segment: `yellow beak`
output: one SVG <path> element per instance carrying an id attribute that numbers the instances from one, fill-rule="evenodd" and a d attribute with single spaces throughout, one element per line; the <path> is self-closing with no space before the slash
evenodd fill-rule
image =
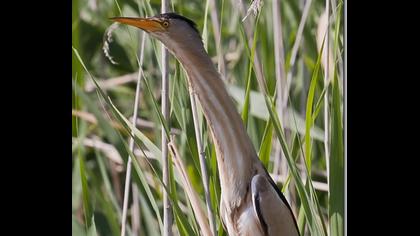
<path id="1" fill-rule="evenodd" d="M 109 19 L 124 24 L 131 25 L 146 31 L 147 32 L 151 32 L 160 31 L 164 30 L 163 26 L 157 21 L 153 19 L 149 18 L 143 18 L 125 17 L 114 17 Z"/>

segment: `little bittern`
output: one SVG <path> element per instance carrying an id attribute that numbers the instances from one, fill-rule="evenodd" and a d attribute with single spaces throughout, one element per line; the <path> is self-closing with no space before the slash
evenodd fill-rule
<path id="1" fill-rule="evenodd" d="M 202 40 L 194 22 L 184 17 L 174 13 L 166 13 L 147 18 L 116 17 L 111 19 L 117 22 L 137 27 L 145 31 L 153 37 L 161 41 L 172 54 L 179 60 L 186 72 L 191 89 L 197 95 L 203 109 L 204 114 L 211 131 L 213 141 L 215 145 L 221 188 L 220 216 L 229 235 L 254 236 L 261 235 L 298 236 L 299 234 L 295 218 L 287 201 L 270 176 L 260 161 L 233 102 L 229 96 L 220 76 L 203 46 Z"/>

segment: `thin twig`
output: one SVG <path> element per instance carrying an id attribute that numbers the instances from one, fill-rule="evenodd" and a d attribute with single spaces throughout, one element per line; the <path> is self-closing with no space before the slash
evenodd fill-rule
<path id="1" fill-rule="evenodd" d="M 286 117 L 284 113 L 285 111 L 282 100 L 285 86 L 286 77 L 285 77 L 284 54 L 282 34 L 282 27 L 280 13 L 280 3 L 276 0 L 272 0 L 273 24 L 273 30 L 274 48 L 275 64 L 276 80 L 277 98 L 276 104 L 279 115 L 280 121 L 284 126 L 285 117 Z M 279 142 L 277 140 L 276 145 L 276 156 L 275 154 L 273 173 L 278 174 L 280 169 L 279 168 L 283 158 L 282 153 Z"/>
<path id="2" fill-rule="evenodd" d="M 98 122 L 95 116 L 91 113 L 85 111 L 75 110 L 73 108 L 72 112 L 72 116 L 80 118 L 85 121 L 92 124 L 97 125 L 98 123 Z M 123 130 L 123 127 L 118 123 L 111 120 L 111 122 L 110 123 L 113 128 L 115 128 L 119 130 Z"/>
<path id="3" fill-rule="evenodd" d="M 82 142 L 83 143 L 79 143 L 79 139 L 74 137 L 73 136 L 72 141 L 73 145 L 83 145 L 83 146 L 97 149 L 103 153 L 108 159 L 119 166 L 123 165 L 123 161 L 119 153 L 116 148 L 112 145 L 101 141 L 99 137 L 95 136 L 91 137 L 93 138 L 84 138 Z"/>
<path id="4" fill-rule="evenodd" d="M 162 92 L 161 90 L 162 98 L 162 106 L 161 108 L 164 120 L 164 122 L 168 123 L 169 117 L 169 95 L 168 91 L 169 87 L 169 52 L 162 43 L 161 47 L 162 63 Z M 164 127 L 161 130 L 161 139 L 163 169 L 162 167 L 163 174 L 163 183 L 167 188 L 169 185 L 169 172 L 168 165 L 169 167 L 168 146 L 167 147 L 168 142 Z M 163 205 L 164 211 L 164 229 L 163 236 L 172 236 L 172 225 L 173 219 L 171 206 L 168 197 L 168 192 L 164 191 Z M 161 0 L 161 13 L 165 13 L 169 11 L 170 0 Z"/>
<path id="5" fill-rule="evenodd" d="M 91 138 L 87 138 L 87 137 L 84 138 L 82 143 L 80 144 L 82 145 L 89 148 L 93 148 L 98 150 L 102 152 L 110 161 L 116 165 L 117 165 L 117 168 L 113 168 L 120 172 L 124 169 L 118 167 L 123 165 L 123 161 L 117 149 L 111 144 L 103 142 L 100 137 L 96 136 L 92 136 Z M 152 152 L 145 150 L 144 149 L 145 156 L 143 153 L 139 148 L 135 148 L 133 154 L 137 157 L 146 157 L 150 159 L 159 160 L 160 157 L 156 157 Z M 80 145 L 79 140 L 73 136 L 72 140 L 72 144 L 75 145 Z"/>
<path id="6" fill-rule="evenodd" d="M 329 186 L 330 156 L 330 151 L 329 147 L 330 147 L 329 143 L 330 137 L 329 130 L 330 132 L 329 111 L 329 103 L 328 99 L 329 95 L 328 88 L 325 93 L 324 102 L 324 143 L 326 163 L 327 175 L 327 187 Z M 326 62 L 324 68 L 325 73 L 324 80 L 324 86 L 327 87 L 328 85 L 330 73 L 330 59 L 331 53 L 330 55 L 329 38 L 329 18 L 330 14 L 329 9 L 329 0 L 326 0 L 326 19 L 327 24 L 326 29 L 326 47 L 324 46 L 323 50 L 325 50 L 323 54 L 326 58 Z M 330 191 L 328 191 L 328 200 L 330 197 Z M 330 227 L 327 227 L 329 235 Z"/>
<path id="7" fill-rule="evenodd" d="M 132 207 L 132 230 L 133 236 L 137 236 L 140 232 L 140 216 L 139 197 L 139 193 L 137 185 L 134 183 L 132 183 L 133 204 Z M 146 39 L 146 33 L 144 32 L 139 32 L 142 36 L 140 51 L 139 70 L 138 77 L 138 81 L 136 89 L 136 98 L 137 98 L 135 103 L 138 107 L 138 102 L 137 100 L 140 96 L 140 90 L 141 72 L 143 72 L 141 68 L 143 64 L 144 52 L 145 43 Z M 136 111 L 139 109 L 136 106 L 134 114 L 133 112 L 132 122 L 134 125 L 137 120 L 138 114 L 137 116 Z M 134 152 L 134 141 L 132 137 L 130 137 L 130 142 L 132 139 L 133 145 L 132 143 L 133 147 L 130 146 L 131 153 L 132 152 Z"/>
<path id="8" fill-rule="evenodd" d="M 329 13 L 325 10 L 321 15 L 319 18 L 318 23 L 316 38 L 317 50 L 320 51 L 322 46 L 322 43 L 325 36 L 325 41 L 323 49 L 321 61 L 321 65 L 325 73 L 324 74 L 324 79 L 328 78 L 327 79 L 326 81 L 330 82 L 331 75 L 333 75 L 334 69 L 334 65 L 329 62 L 334 62 L 332 50 L 332 46 L 329 39 L 330 39 L 329 34 L 329 30 L 330 20 L 327 20 L 330 18 Z M 327 54 L 327 50 L 328 48 L 328 52 Z"/>
<path id="9" fill-rule="evenodd" d="M 283 102 L 285 104 L 287 104 L 288 97 L 287 94 L 289 93 L 291 85 L 292 75 L 293 68 L 296 60 L 297 53 L 299 48 L 303 33 L 304 28 L 307 18 L 312 1 L 313 0 L 307 0 L 305 3 L 301 19 L 299 24 L 298 29 L 296 36 L 295 41 L 292 48 L 291 56 L 289 65 L 289 69 L 287 74 L 286 85 L 286 92 L 284 93 Z"/>
<path id="10" fill-rule="evenodd" d="M 217 233 L 215 224 L 214 219 L 214 215 L 211 207 L 211 203 L 209 187 L 209 178 L 208 176 L 206 163 L 205 156 L 205 152 L 204 152 L 200 133 L 199 126 L 197 110 L 195 95 L 192 88 L 190 87 L 189 89 L 190 93 L 190 97 L 193 119 L 194 125 L 197 144 L 197 147 L 199 152 L 199 156 L 201 172 L 203 185 L 204 187 L 206 204 L 210 227 L 211 227 L 212 235 L 215 236 Z"/>
<path id="11" fill-rule="evenodd" d="M 325 136 L 324 147 L 325 145 L 325 153 L 327 162 L 327 173 L 329 173 L 329 155 L 330 157 L 329 148 L 329 129 L 330 131 L 329 121 L 328 106 L 329 108 L 328 97 L 328 90 L 326 90 L 324 101 L 325 103 L 324 108 L 325 126 L 324 130 Z M 326 87 L 328 83 L 331 75 L 330 65 L 331 61 L 330 59 L 331 53 L 330 54 L 329 33 L 329 26 L 330 28 L 329 19 L 330 14 L 329 7 L 329 0 L 326 0 L 327 23 L 326 42 L 327 48 L 325 49 L 327 53 L 326 58 L 327 61 L 324 69 L 325 71 L 324 83 Z"/>
<path id="12" fill-rule="evenodd" d="M 220 31 L 221 26 L 219 22 L 217 4 L 216 5 L 216 0 L 210 0 L 210 13 L 212 24 L 215 43 L 218 61 L 218 69 L 219 73 L 223 76 L 220 76 L 224 79 L 226 78 L 226 74 L 225 63 L 223 54 L 221 46 L 221 29 Z"/>
<path id="13" fill-rule="evenodd" d="M 312 182 L 314 189 L 326 192 L 328 192 L 328 184 L 326 183 L 312 180 Z M 287 179 L 287 175 L 280 175 L 270 174 L 270 175 L 275 182 L 281 183 L 285 183 L 286 179 Z M 302 176 L 302 180 L 305 184 L 306 180 L 306 176 Z"/>
<path id="14" fill-rule="evenodd" d="M 329 64 L 332 60 L 332 55 L 330 46 L 329 41 L 329 0 L 326 0 L 326 5 L 325 10 L 319 19 L 317 33 L 317 47 L 320 52 L 322 45 L 323 40 L 325 36 L 325 43 L 322 49 L 322 58 L 321 64 L 324 71 L 324 87 L 328 86 L 329 81 L 333 71 L 333 67 Z M 327 173 L 329 173 L 330 146 L 329 144 L 330 136 L 329 138 L 330 131 L 329 108 L 329 92 L 327 88 L 324 97 L 324 148 L 326 161 L 326 165 Z M 327 183 L 329 183 L 329 174 L 327 174 Z"/>
<path id="15" fill-rule="evenodd" d="M 112 78 L 106 79 L 97 79 L 100 86 L 103 90 L 108 90 L 108 89 L 128 83 L 137 81 L 138 77 L 138 73 L 137 72 L 135 73 L 127 74 L 120 76 Z M 95 84 L 90 80 L 86 80 L 86 84 L 84 88 L 85 92 L 91 92 L 95 90 L 96 88 Z"/>
<path id="16" fill-rule="evenodd" d="M 274 49 L 275 60 L 276 82 L 277 88 L 277 93 L 278 102 L 280 106 L 279 108 L 281 122 L 283 122 L 285 116 L 283 114 L 284 106 L 282 106 L 282 98 L 288 95 L 284 95 L 285 92 L 286 80 L 285 64 L 284 55 L 283 39 L 282 32 L 282 26 L 280 14 L 280 5 L 278 0 L 272 0 L 273 20 L 274 43 L 275 51 Z"/>
<path id="17" fill-rule="evenodd" d="M 128 158 L 126 175 L 125 182 L 124 194 L 123 207 L 122 221 L 121 232 L 121 236 L 125 236 L 127 211 L 128 203 L 131 174 L 132 161 L 130 155 Z M 141 53 L 140 57 L 139 66 L 139 71 L 137 81 L 135 100 L 134 104 L 132 122 L 134 125 L 136 121 L 138 108 L 140 91 L 141 73 L 141 67 L 143 63 L 143 53 Z M 134 131 L 132 131 L 130 137 L 129 144 L 129 148 L 132 153 L 134 150 L 134 140 L 132 136 L 134 136 Z M 143 33 L 142 43 L 142 47 L 144 50 L 145 35 L 145 33 Z M 133 202 L 139 201 L 138 200 L 138 196 L 133 196 Z M 133 183 L 133 189 L 137 187 Z M 138 205 L 137 207 L 134 208 L 138 208 Z M 135 231 L 132 232 L 135 233 Z"/>
<path id="18" fill-rule="evenodd" d="M 131 209 L 131 213 L 132 217 L 131 219 L 132 231 L 132 235 L 134 236 L 138 236 L 140 232 L 140 216 L 139 197 L 139 192 L 137 187 L 135 183 L 132 183 L 132 187 L 133 201 Z"/>

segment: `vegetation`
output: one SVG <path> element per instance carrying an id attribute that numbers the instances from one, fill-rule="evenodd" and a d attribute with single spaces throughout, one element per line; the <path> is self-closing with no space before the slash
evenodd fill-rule
<path id="1" fill-rule="evenodd" d="M 127 235 L 161 235 L 163 230 L 163 194 L 167 191 L 173 207 L 173 231 L 175 235 L 200 235 L 208 221 L 208 215 L 200 165 L 199 141 L 203 148 L 209 181 L 210 205 L 218 235 L 227 235 L 220 222 L 219 211 L 220 190 L 215 152 L 206 122 L 198 105 L 197 118 L 194 122 L 186 75 L 176 58 L 170 57 L 169 84 L 170 118 L 166 126 L 161 113 L 161 44 L 133 27 L 119 26 L 111 32 L 108 28 L 112 25 L 109 16 L 151 16 L 160 12 L 160 0 L 72 0 L 72 88 L 73 92 L 72 117 L 72 171 L 72 215 L 73 235 L 120 235 L 126 166 L 130 156 L 133 160 L 132 181 L 135 194 L 130 190 L 129 210 L 127 216 Z M 343 41 L 343 0 L 322 1 L 318 0 L 253 1 L 258 11 L 248 10 L 251 2 L 235 0 L 172 0 L 170 9 L 195 21 L 208 52 L 221 74 L 243 120 L 259 157 L 292 206 L 302 235 L 344 235 L 344 190 Z M 162 158 L 161 129 L 166 129 L 166 135 L 171 138 L 169 172 L 170 185 L 165 189 L 162 184 Z M 136 94 L 139 100 L 135 125 L 133 121 Z M 198 140 L 193 123 L 198 123 Z M 103 44 L 108 44 L 109 48 L 105 53 Z M 107 54 L 117 63 L 112 63 Z M 329 27 L 329 38 L 325 33 Z M 134 141 L 131 149 L 130 138 Z"/>

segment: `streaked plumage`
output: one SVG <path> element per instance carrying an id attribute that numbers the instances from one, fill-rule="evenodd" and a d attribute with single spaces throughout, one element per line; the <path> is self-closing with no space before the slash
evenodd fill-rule
<path id="1" fill-rule="evenodd" d="M 116 21 L 135 26 L 145 31 L 162 42 L 181 63 L 188 75 L 189 84 L 200 101 L 206 120 L 210 127 L 213 141 L 215 145 L 221 188 L 220 216 L 229 235 L 253 236 L 266 235 L 295 236 L 299 235 L 293 214 L 286 200 L 272 180 L 260 161 L 233 102 L 227 92 L 225 86 L 203 46 L 201 38 L 193 22 L 185 17 L 172 13 L 167 13 L 149 18 L 112 18 Z"/>

